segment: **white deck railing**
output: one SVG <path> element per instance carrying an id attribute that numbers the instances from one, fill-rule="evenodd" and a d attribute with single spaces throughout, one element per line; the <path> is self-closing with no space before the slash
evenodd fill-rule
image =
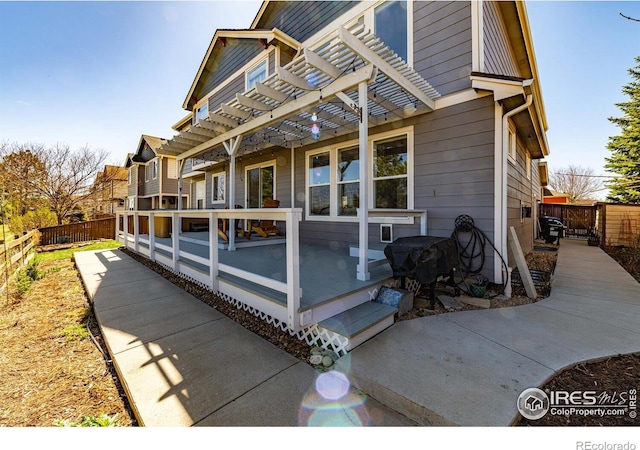
<path id="1" fill-rule="evenodd" d="M 302 216 L 302 208 L 260 208 L 258 209 L 226 210 L 219 209 L 203 210 L 145 211 L 128 211 L 117 213 L 116 226 L 116 237 L 124 246 L 170 267 L 174 272 L 183 274 L 204 284 L 215 292 L 221 292 L 219 273 L 223 272 L 280 292 L 286 295 L 286 317 L 275 317 L 287 323 L 289 329 L 296 332 L 301 329 L 299 310 L 301 296 L 299 270 L 299 226 Z M 235 267 L 220 263 L 218 243 L 218 219 L 229 219 L 229 230 L 235 230 L 235 220 L 271 220 L 285 222 L 286 256 L 286 282 L 276 280 Z M 182 219 L 206 219 L 208 223 L 208 250 L 209 254 L 205 257 L 181 250 Z M 207 268 L 208 273 L 181 262 L 180 257 L 187 259 Z M 228 251 L 235 251 L 235 234 L 231 231 L 228 236 Z M 263 311 L 275 314 L 272 302 L 266 302 Z M 172 239 L 170 246 L 163 243 L 168 238 Z M 260 310 L 259 305 L 253 306 Z"/>

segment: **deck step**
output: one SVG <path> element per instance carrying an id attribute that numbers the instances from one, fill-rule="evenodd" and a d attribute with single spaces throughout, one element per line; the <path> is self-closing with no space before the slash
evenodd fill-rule
<path id="1" fill-rule="evenodd" d="M 342 351 L 349 351 L 361 344 L 390 326 L 394 324 L 394 315 L 398 312 L 397 308 L 372 301 L 368 301 L 348 310 L 327 319 L 319 323 L 319 327 L 327 332 L 342 336 L 344 338 Z"/>

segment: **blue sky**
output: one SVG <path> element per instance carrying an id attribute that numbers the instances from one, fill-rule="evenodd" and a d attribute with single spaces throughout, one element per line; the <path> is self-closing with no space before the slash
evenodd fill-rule
<path id="1" fill-rule="evenodd" d="M 171 137 L 171 126 L 186 114 L 181 106 L 216 28 L 248 28 L 260 6 L 260 1 L 164 2 L 0 2 L 0 141 L 52 143 L 65 142 L 75 148 L 87 144 L 93 148 L 103 148 L 111 153 L 113 163 L 122 164 L 127 153 L 135 151 L 141 134 Z M 551 153 L 547 160 L 552 171 L 574 163 L 593 168 L 596 173 L 605 174 L 603 167 L 608 137 L 619 132 L 606 118 L 620 114 L 614 103 L 626 100 L 621 92 L 622 86 L 630 81 L 627 70 L 634 65 L 634 57 L 640 54 L 640 23 L 624 19 L 619 13 L 640 18 L 640 2 L 550 1 L 531 1 L 527 5 L 549 126 L 548 137 Z"/>

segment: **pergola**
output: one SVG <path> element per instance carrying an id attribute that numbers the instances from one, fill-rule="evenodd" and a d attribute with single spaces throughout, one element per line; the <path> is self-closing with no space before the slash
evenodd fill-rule
<path id="1" fill-rule="evenodd" d="M 169 140 L 161 148 L 181 152 L 177 157 L 180 169 L 179 187 L 185 159 L 205 156 L 214 161 L 229 161 L 229 199 L 235 198 L 235 166 L 237 157 L 277 146 L 293 149 L 312 143 L 341 136 L 357 131 L 359 136 L 359 192 L 361 205 L 369 205 L 368 140 L 368 127 L 404 119 L 408 117 L 433 111 L 439 94 L 436 90 L 378 38 L 358 23 L 346 28 L 341 26 L 308 47 L 300 47 L 295 58 L 284 67 L 277 67 L 274 74 L 215 110 L 210 110 L 207 118 L 198 122 Z M 358 279 L 365 280 L 369 278 L 367 258 L 368 248 L 368 208 L 359 208 L 359 256 Z M 320 131 L 320 136 L 312 130 L 314 123 Z M 282 31 L 274 30 L 274 34 L 282 35 Z"/>

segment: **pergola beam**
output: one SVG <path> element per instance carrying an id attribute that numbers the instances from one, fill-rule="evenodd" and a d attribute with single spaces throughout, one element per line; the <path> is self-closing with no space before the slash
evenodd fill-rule
<path id="1" fill-rule="evenodd" d="M 375 74 L 375 68 L 371 65 L 367 65 L 354 72 L 347 74 L 336 80 L 322 89 L 310 92 L 275 109 L 269 114 L 265 114 L 238 126 L 219 136 L 201 144 L 178 156 L 179 159 L 186 159 L 197 155 L 217 146 L 230 139 L 242 135 L 247 135 L 257 130 L 279 122 L 293 115 L 316 106 L 322 102 L 325 102 L 336 96 L 337 93 L 354 87 L 363 81 L 369 82 Z"/>
<path id="2" fill-rule="evenodd" d="M 431 110 L 435 110 L 435 102 L 428 95 L 423 92 L 383 58 L 370 49 L 362 42 L 342 26 L 337 31 L 342 42 L 362 58 L 375 66 L 395 83 L 407 92 L 424 104 Z"/>

